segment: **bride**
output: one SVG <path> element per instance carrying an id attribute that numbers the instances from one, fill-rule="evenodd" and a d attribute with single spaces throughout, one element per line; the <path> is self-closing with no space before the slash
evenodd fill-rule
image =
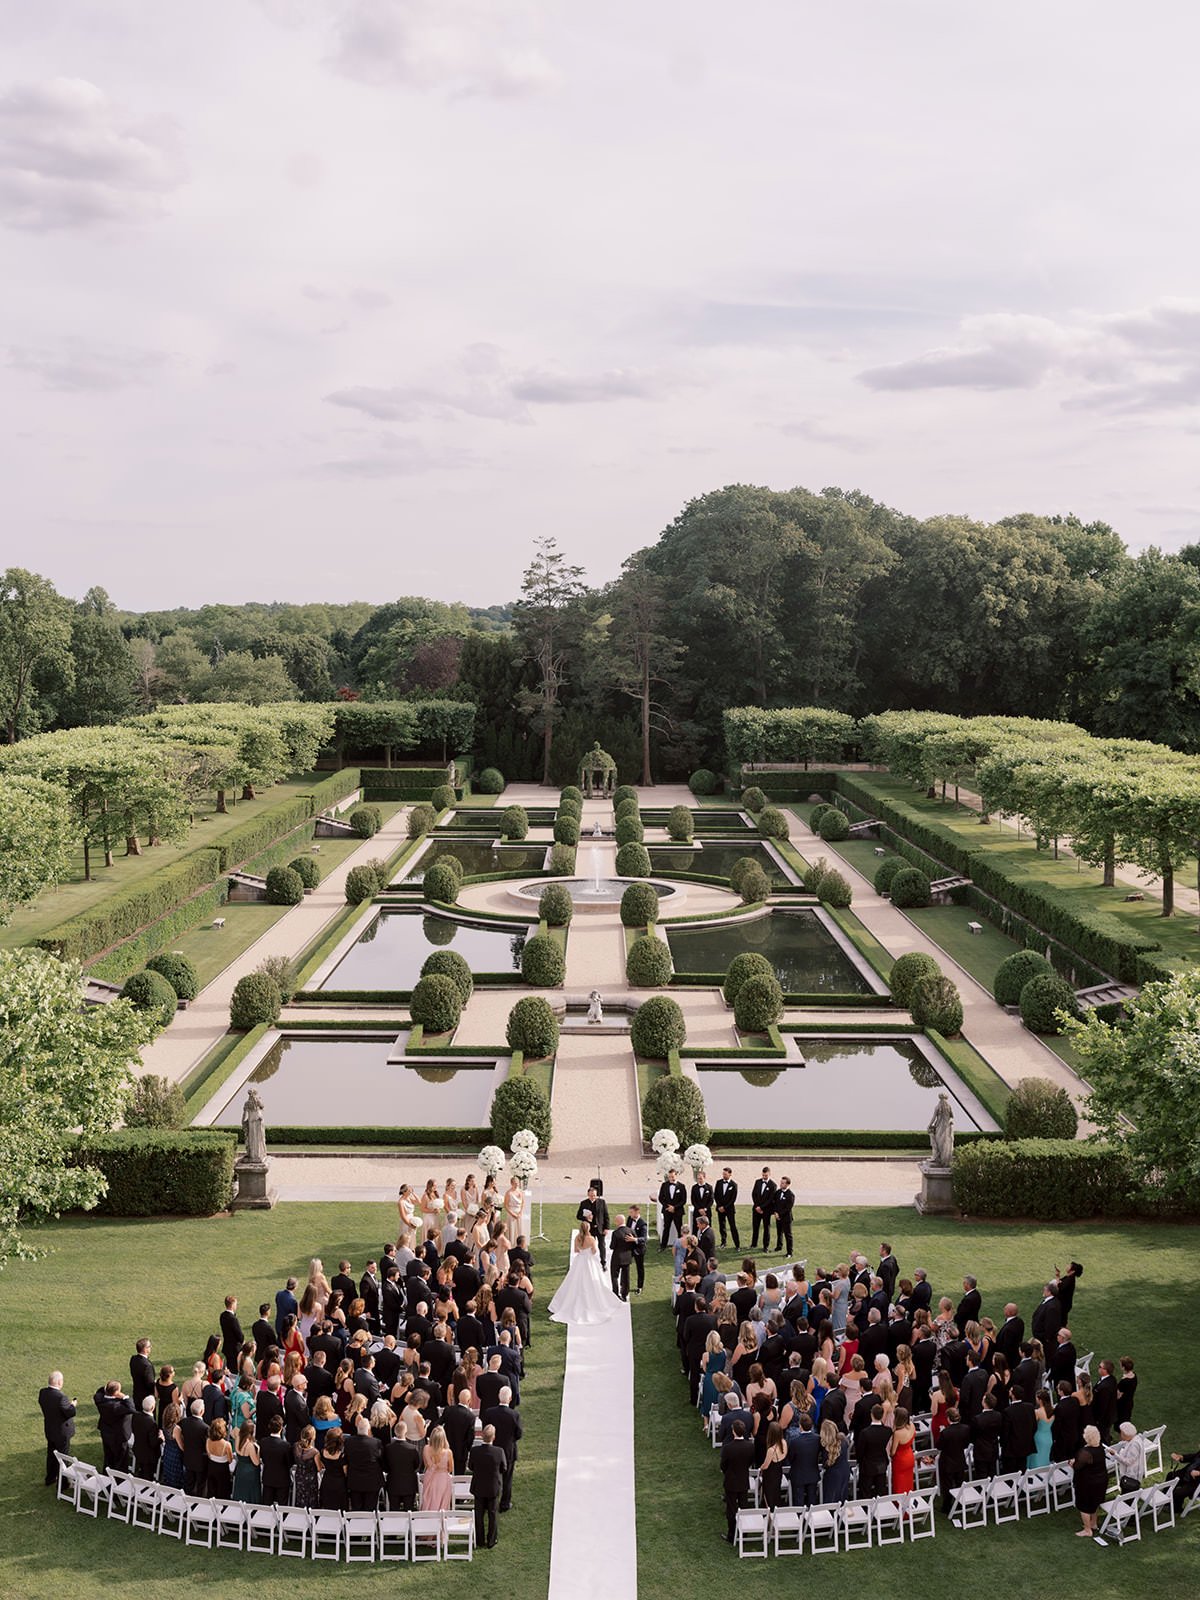
<path id="1" fill-rule="evenodd" d="M 553 1320 L 570 1325 L 593 1325 L 611 1320 L 620 1303 L 605 1280 L 599 1262 L 597 1243 L 587 1222 L 582 1222 L 574 1239 L 569 1269 L 549 1305 L 549 1315 Z"/>

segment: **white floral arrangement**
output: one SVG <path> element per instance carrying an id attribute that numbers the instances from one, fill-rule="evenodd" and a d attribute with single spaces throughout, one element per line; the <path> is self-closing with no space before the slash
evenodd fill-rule
<path id="1" fill-rule="evenodd" d="M 672 1171 L 678 1171 L 680 1163 L 677 1151 L 666 1150 L 659 1153 L 656 1163 L 656 1169 L 660 1177 L 665 1180 Z"/>
<path id="2" fill-rule="evenodd" d="M 523 1186 L 529 1186 L 538 1173 L 538 1165 L 534 1151 L 522 1148 L 514 1152 L 510 1164 L 510 1170 Z"/>
<path id="3" fill-rule="evenodd" d="M 535 1155 L 539 1145 L 538 1136 L 531 1130 L 526 1128 L 517 1131 L 513 1136 L 510 1148 L 514 1154 L 521 1151 L 525 1151 Z"/>
<path id="4" fill-rule="evenodd" d="M 479 1165 L 489 1177 L 494 1178 L 502 1171 L 506 1163 L 506 1157 L 504 1151 L 496 1145 L 487 1145 L 481 1149 L 478 1157 Z"/>
<path id="5" fill-rule="evenodd" d="M 712 1152 L 705 1144 L 695 1143 L 686 1148 L 683 1154 L 682 1160 L 692 1171 L 694 1176 L 712 1164 Z"/>
<path id="6" fill-rule="evenodd" d="M 656 1131 L 651 1140 L 651 1146 L 657 1156 L 661 1157 L 667 1154 L 676 1155 L 679 1147 L 678 1137 L 671 1128 L 661 1128 Z"/>

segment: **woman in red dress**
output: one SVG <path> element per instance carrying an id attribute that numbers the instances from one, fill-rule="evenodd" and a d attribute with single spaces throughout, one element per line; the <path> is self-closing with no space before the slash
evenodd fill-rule
<path id="1" fill-rule="evenodd" d="M 893 1494 L 909 1493 L 914 1489 L 915 1471 L 913 1441 L 916 1433 L 906 1409 L 898 1407 L 895 1413 L 893 1433 L 887 1450 L 891 1459 L 891 1489 Z"/>
<path id="2" fill-rule="evenodd" d="M 939 1375 L 937 1387 L 934 1389 L 931 1400 L 931 1440 L 935 1444 L 946 1422 L 946 1415 L 949 1408 L 957 1405 L 958 1393 L 948 1372 L 944 1370 Z"/>

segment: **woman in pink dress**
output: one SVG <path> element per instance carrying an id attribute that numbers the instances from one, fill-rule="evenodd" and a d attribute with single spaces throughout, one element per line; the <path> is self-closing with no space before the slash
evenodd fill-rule
<path id="1" fill-rule="evenodd" d="M 915 1466 L 913 1441 L 916 1431 L 905 1408 L 896 1407 L 892 1436 L 887 1450 L 891 1459 L 891 1489 L 893 1494 L 909 1493 L 914 1489 Z"/>
<path id="2" fill-rule="evenodd" d="M 445 1511 L 453 1508 L 453 1454 L 449 1447 L 444 1429 L 439 1426 L 432 1430 L 422 1452 L 423 1470 L 420 1495 L 420 1511 Z"/>

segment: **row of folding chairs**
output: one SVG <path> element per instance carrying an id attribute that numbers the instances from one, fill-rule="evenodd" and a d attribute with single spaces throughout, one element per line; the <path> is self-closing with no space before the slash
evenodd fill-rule
<path id="1" fill-rule="evenodd" d="M 739 1557 L 759 1557 L 826 1553 L 894 1544 L 936 1537 L 934 1495 L 914 1491 L 906 1494 L 804 1508 L 748 1509 L 736 1513 L 735 1540 Z"/>
<path id="2" fill-rule="evenodd" d="M 1156 1532 L 1177 1526 L 1173 1483 L 1165 1481 L 1112 1498 L 1101 1506 L 1100 1535 L 1121 1544 L 1141 1539 L 1144 1520 L 1149 1524 L 1150 1531 Z M 1200 1502 L 1193 1500 L 1184 1505 L 1183 1516 L 1187 1516 Z"/>
<path id="3" fill-rule="evenodd" d="M 1070 1463 L 1052 1463 L 1047 1466 L 968 1481 L 952 1491 L 950 1520 L 955 1527 L 963 1530 L 988 1525 L 989 1521 L 999 1524 L 1058 1511 L 1071 1506 L 1074 1501 L 1074 1475 Z"/>
<path id="4" fill-rule="evenodd" d="M 372 1561 L 408 1561 L 473 1560 L 476 1529 L 471 1508 L 457 1507 L 448 1511 L 330 1511 L 206 1498 L 116 1471 L 103 1472 L 85 1462 L 56 1452 L 59 1468 L 57 1495 L 80 1513 L 97 1518 L 103 1510 L 107 1517 L 197 1546 L 321 1560 Z"/>

